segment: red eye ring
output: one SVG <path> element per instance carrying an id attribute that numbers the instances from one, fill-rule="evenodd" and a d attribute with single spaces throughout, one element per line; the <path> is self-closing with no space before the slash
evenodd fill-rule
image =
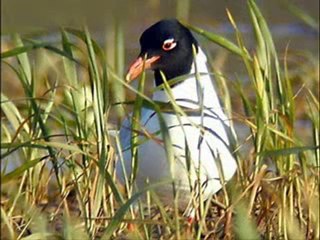
<path id="1" fill-rule="evenodd" d="M 168 39 L 163 42 L 162 49 L 165 51 L 169 51 L 176 47 L 177 44 L 173 38 L 169 38 L 171 39 Z"/>

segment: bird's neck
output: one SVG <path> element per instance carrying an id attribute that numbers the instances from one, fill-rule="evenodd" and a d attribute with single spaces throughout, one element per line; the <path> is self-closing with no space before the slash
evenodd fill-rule
<path id="1" fill-rule="evenodd" d="M 174 99 L 178 102 L 178 104 L 185 107 L 196 108 L 201 104 L 201 99 L 203 99 L 203 106 L 210 108 L 221 108 L 218 97 L 212 82 L 211 77 L 208 73 L 209 73 L 206 63 L 207 63 L 206 57 L 202 50 L 199 47 L 199 51 L 195 58 L 196 64 L 192 63 L 192 67 L 190 71 L 190 75 L 196 73 L 195 68 L 195 64 L 198 72 L 200 76 L 197 80 L 195 75 L 191 75 L 186 79 L 182 82 L 175 85 L 171 87 L 171 91 Z M 154 100 L 164 102 L 169 102 L 170 100 L 165 90 L 161 90 L 154 93 L 153 98 Z M 203 97 L 201 97 L 201 92 Z"/>

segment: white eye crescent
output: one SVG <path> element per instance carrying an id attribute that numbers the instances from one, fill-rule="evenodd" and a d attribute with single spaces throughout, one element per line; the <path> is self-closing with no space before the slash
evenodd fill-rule
<path id="1" fill-rule="evenodd" d="M 163 42 L 162 49 L 165 51 L 169 51 L 176 47 L 177 43 L 173 38 L 169 38 L 171 39 L 168 39 Z"/>

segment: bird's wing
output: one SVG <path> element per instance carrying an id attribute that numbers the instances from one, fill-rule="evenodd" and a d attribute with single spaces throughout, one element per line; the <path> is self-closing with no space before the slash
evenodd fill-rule
<path id="1" fill-rule="evenodd" d="M 132 124 L 132 114 L 130 114 L 130 116 L 125 119 L 122 123 L 119 134 L 122 151 L 126 151 L 131 148 L 131 144 Z M 141 117 L 140 121 L 141 125 L 141 128 L 144 128 L 144 125 L 151 119 L 149 118 L 157 117 L 154 111 L 152 110 L 143 108 L 141 113 Z"/>

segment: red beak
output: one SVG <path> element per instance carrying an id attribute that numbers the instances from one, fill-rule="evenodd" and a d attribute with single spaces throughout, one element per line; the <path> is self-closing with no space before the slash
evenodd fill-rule
<path id="1" fill-rule="evenodd" d="M 145 69 L 150 69 L 152 64 L 157 61 L 160 57 L 161 56 L 152 56 L 154 57 L 147 58 L 144 64 L 144 61 L 142 57 L 138 57 L 131 65 L 126 76 L 127 83 L 128 82 L 130 82 L 138 77 L 143 71 Z M 144 66 L 144 69 L 143 68 Z"/>

